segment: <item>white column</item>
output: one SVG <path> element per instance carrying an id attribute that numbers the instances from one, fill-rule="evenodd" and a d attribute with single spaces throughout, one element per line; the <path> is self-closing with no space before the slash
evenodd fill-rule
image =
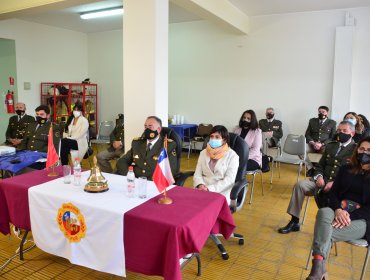
<path id="1" fill-rule="evenodd" d="M 353 57 L 352 53 L 353 49 L 353 42 L 355 27 L 353 26 L 345 26 L 341 27 L 337 27 L 336 30 L 335 46 L 334 69 L 333 85 L 332 106 L 332 111 L 331 118 L 338 121 L 341 121 L 346 112 L 350 111 L 351 92 L 352 74 L 352 63 Z"/>
<path id="2" fill-rule="evenodd" d="M 168 0 L 124 0 L 123 29 L 123 76 L 125 128 L 125 150 L 127 151 L 131 146 L 132 139 L 141 135 L 143 131 L 143 125 L 147 116 L 151 115 L 155 115 L 161 118 L 164 126 L 167 126 L 168 120 L 168 13 L 169 5 Z"/>

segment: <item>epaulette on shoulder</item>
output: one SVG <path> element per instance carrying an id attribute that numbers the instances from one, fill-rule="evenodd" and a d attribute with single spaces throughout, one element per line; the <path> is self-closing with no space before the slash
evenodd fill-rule
<path id="1" fill-rule="evenodd" d="M 173 140 L 171 139 L 167 139 L 168 142 L 173 142 Z"/>
<path id="2" fill-rule="evenodd" d="M 142 137 L 137 137 L 132 140 L 134 141 L 142 140 Z"/>
<path id="3" fill-rule="evenodd" d="M 337 141 L 333 141 L 335 140 L 329 142 L 325 145 L 328 145 L 337 143 Z"/>

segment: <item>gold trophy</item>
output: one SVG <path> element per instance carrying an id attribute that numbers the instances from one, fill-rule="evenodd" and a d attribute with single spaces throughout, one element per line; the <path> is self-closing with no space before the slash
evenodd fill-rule
<path id="1" fill-rule="evenodd" d="M 91 173 L 87 180 L 88 183 L 85 186 L 84 191 L 92 193 L 96 193 L 103 192 L 107 191 L 109 189 L 108 186 L 107 181 L 103 175 L 101 173 L 100 169 L 97 165 L 97 161 L 96 156 L 94 156 L 93 161 L 93 166 L 91 169 Z"/>

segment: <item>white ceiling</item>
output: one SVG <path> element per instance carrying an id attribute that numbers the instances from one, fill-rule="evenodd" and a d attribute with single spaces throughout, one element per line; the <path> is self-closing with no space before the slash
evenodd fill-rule
<path id="1" fill-rule="evenodd" d="M 113 7 L 122 6 L 122 0 L 106 0 L 58 10 L 52 10 L 40 12 L 32 12 L 18 18 L 24 20 L 58 27 L 87 33 L 98 32 L 118 29 L 122 29 L 122 16 L 117 16 L 105 18 L 86 20 L 81 20 L 79 14 L 83 12 Z M 350 8 L 359 7 L 370 6 L 370 0 L 228 0 L 235 6 L 249 16 L 265 15 L 300 12 Z M 170 2 L 169 19 L 169 23 L 200 20 L 199 17 L 171 3 Z"/>

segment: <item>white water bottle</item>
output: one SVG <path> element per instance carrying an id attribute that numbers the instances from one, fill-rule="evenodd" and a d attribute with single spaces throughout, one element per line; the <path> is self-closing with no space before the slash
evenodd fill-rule
<path id="1" fill-rule="evenodd" d="M 80 186 L 81 184 L 81 168 L 80 161 L 78 157 L 76 157 L 74 161 L 73 168 L 73 179 L 74 177 L 73 184 L 76 186 Z"/>
<path id="2" fill-rule="evenodd" d="M 135 175 L 133 170 L 133 166 L 129 166 L 126 178 L 127 178 L 127 186 L 126 195 L 129 197 L 134 197 L 135 195 Z"/>

